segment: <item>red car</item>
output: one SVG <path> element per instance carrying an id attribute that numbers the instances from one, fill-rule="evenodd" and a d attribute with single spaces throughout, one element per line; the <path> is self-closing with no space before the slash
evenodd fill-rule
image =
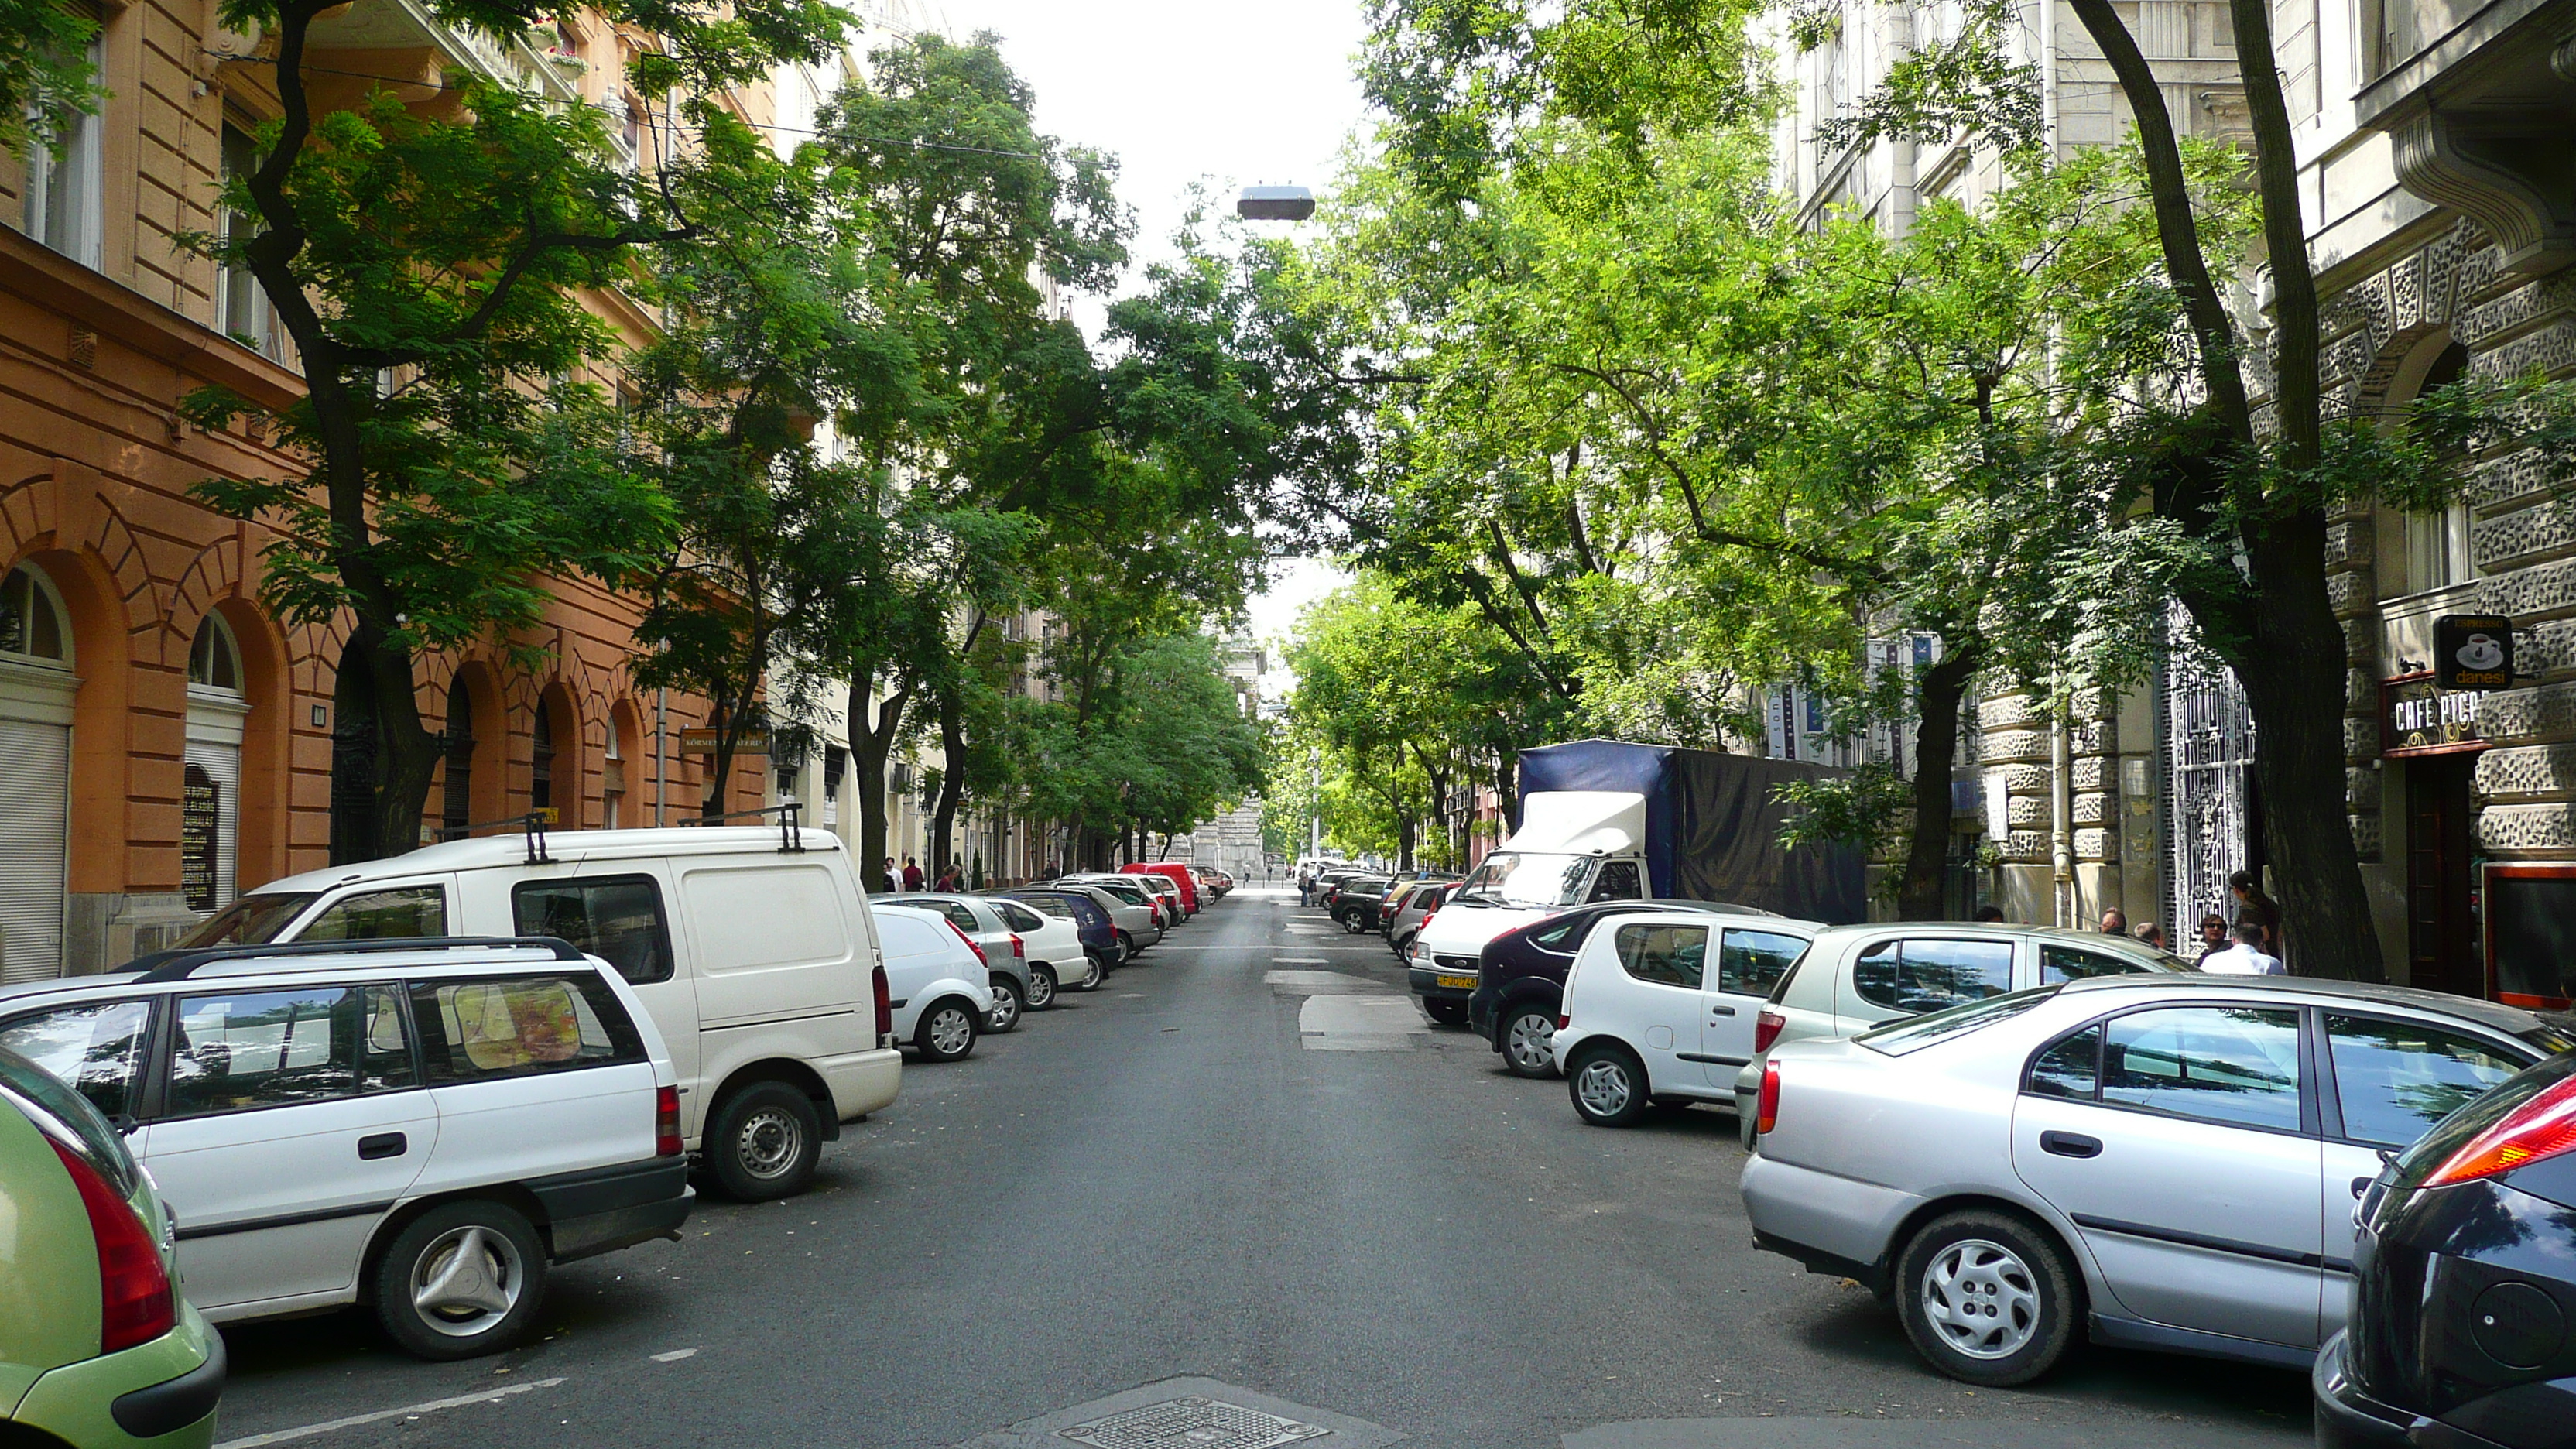
<path id="1" fill-rule="evenodd" d="M 1197 883 L 1189 866 L 1179 862 L 1152 862 L 1148 863 L 1131 863 L 1120 868 L 1123 874 L 1157 874 L 1173 880 L 1179 888 L 1185 914 L 1196 915 L 1201 908 Z"/>

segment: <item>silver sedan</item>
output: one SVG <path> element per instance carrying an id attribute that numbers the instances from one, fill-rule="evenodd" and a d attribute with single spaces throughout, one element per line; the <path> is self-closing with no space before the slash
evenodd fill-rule
<path id="1" fill-rule="evenodd" d="M 1913 1345 L 1937 1370 L 1978 1385 L 2024 1383 L 2053 1367 L 2085 1325 L 2095 1341 L 2304 1368 L 2342 1321 L 2350 1276 L 2353 1194 L 2378 1171 L 2380 1150 L 2404 1146 L 2461 1103 L 2571 1042 L 2559 1028 L 2517 1008 L 2431 992 L 2300 978 L 2109 976 L 2028 990 L 1882 1027 L 1849 1040 L 1785 1042 L 1767 1060 L 1757 1108 L 1758 1145 L 1740 1183 L 1758 1245 L 1891 1297 Z"/>

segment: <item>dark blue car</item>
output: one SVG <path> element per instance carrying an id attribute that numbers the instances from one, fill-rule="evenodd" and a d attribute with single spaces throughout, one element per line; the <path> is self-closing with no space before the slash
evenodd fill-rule
<path id="1" fill-rule="evenodd" d="M 1122 955 L 1114 922 L 1093 900 L 1075 893 L 1030 889 L 1016 889 L 993 894 L 1022 901 L 1052 916 L 1070 916 L 1076 924 L 1079 938 L 1085 953 L 1107 968 L 1119 964 Z"/>

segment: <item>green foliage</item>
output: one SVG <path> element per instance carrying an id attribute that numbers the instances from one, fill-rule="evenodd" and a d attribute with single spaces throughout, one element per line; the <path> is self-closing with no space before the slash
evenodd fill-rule
<path id="1" fill-rule="evenodd" d="M 0 149 L 24 159 L 37 147 L 58 145 L 64 138 L 57 133 L 62 117 L 94 113 L 103 95 L 94 67 L 87 61 L 87 46 L 99 29 L 96 21 L 55 0 L 0 0 Z"/>

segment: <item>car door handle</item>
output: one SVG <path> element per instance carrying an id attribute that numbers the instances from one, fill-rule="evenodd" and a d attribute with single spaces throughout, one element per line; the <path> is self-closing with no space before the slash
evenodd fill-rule
<path id="1" fill-rule="evenodd" d="M 2043 1151 L 2056 1155 L 2078 1158 L 2092 1158 L 2100 1155 L 2104 1147 L 2100 1139 L 2082 1134 L 2052 1130 L 2043 1132 L 2040 1137 L 2040 1145 Z"/>
<path id="2" fill-rule="evenodd" d="M 357 1155 L 362 1160 L 374 1160 L 399 1157 L 407 1153 L 407 1136 L 401 1132 L 388 1132 L 360 1138 L 357 1145 Z"/>
<path id="3" fill-rule="evenodd" d="M 1711 1016 L 1724 1017 L 1733 1017 L 1737 1015 L 1737 1009 L 1731 1006 L 1712 1006 L 1709 1008 Z"/>

